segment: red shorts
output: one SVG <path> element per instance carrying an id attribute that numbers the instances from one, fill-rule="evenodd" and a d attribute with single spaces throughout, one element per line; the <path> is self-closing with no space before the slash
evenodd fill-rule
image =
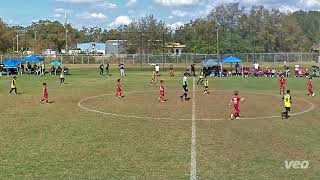
<path id="1" fill-rule="evenodd" d="M 235 105 L 234 108 L 236 112 L 233 114 L 235 117 L 239 117 L 240 115 L 240 106 L 239 105 Z"/>
<path id="2" fill-rule="evenodd" d="M 234 109 L 238 112 L 240 112 L 240 106 L 236 105 L 235 104 Z"/>

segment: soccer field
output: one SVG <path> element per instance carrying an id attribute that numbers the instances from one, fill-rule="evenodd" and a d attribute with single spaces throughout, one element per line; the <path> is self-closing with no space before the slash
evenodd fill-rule
<path id="1" fill-rule="evenodd" d="M 279 91 L 278 78 L 244 78 L 240 77 L 224 78 L 209 78 L 209 95 L 203 95 L 203 86 L 194 84 L 198 80 L 188 77 L 190 101 L 180 101 L 179 97 L 183 92 L 181 87 L 183 72 L 175 72 L 175 77 L 169 77 L 168 72 L 162 72 L 160 79 L 164 79 L 167 102 L 158 103 L 159 86 L 150 86 L 151 71 L 140 71 L 136 69 L 128 69 L 126 78 L 122 78 L 125 98 L 115 98 L 116 82 L 120 75 L 114 68 L 110 78 L 98 76 L 98 68 L 78 67 L 71 69 L 71 75 L 66 76 L 66 84 L 61 85 L 58 77 L 47 75 L 43 77 L 30 75 L 19 76 L 17 80 L 18 95 L 9 95 L 11 77 L 0 77 L 0 124 L 0 179 L 189 179 L 194 177 L 200 179 L 317 179 L 320 175 L 320 120 L 319 110 L 320 100 L 318 96 L 312 97 L 307 96 L 307 78 L 287 78 L 287 86 L 293 98 L 292 115 L 289 120 L 282 120 L 280 114 L 283 110 L 283 103 Z M 241 97 L 245 98 L 241 105 L 242 119 L 233 121 L 229 120 L 231 109 L 227 107 L 234 90 L 238 90 Z M 308 161 L 309 165 L 306 169 L 286 168 L 286 161 Z M 40 104 L 43 81 L 48 84 L 49 98 L 50 104 Z M 316 94 L 319 89 L 319 79 L 314 79 Z"/>

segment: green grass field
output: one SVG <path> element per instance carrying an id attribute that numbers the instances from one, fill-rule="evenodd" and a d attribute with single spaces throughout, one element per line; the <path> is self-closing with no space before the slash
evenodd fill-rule
<path id="1" fill-rule="evenodd" d="M 201 179 L 318 179 L 320 175 L 320 120 L 319 110 L 320 100 L 318 96 L 307 97 L 307 78 L 288 78 L 287 87 L 292 91 L 294 116 L 286 121 L 279 117 L 282 110 L 282 100 L 278 93 L 278 80 L 274 78 L 211 78 L 209 85 L 210 95 L 203 95 L 203 86 L 196 86 L 193 93 L 193 79 L 189 77 L 190 102 L 181 102 L 178 97 L 182 92 L 181 84 L 182 72 L 176 72 L 176 77 L 169 77 L 165 71 L 161 77 L 165 82 L 167 102 L 157 103 L 159 86 L 149 86 L 151 72 L 128 69 L 128 76 L 122 79 L 125 98 L 115 98 L 116 79 L 120 77 L 114 68 L 111 78 L 99 77 L 97 68 L 73 67 L 70 75 L 66 76 L 66 85 L 60 85 L 58 77 L 48 76 L 40 77 L 29 75 L 18 77 L 17 84 L 19 95 L 8 95 L 11 77 L 0 77 L 0 148 L 0 179 L 190 179 L 191 165 L 192 134 L 194 134 L 196 157 L 196 178 Z M 242 120 L 229 121 L 230 110 L 228 104 L 234 90 L 240 90 L 240 95 L 246 99 L 242 104 Z M 305 169 L 286 169 L 285 160 L 309 161 L 309 167 Z M 42 82 L 47 82 L 51 104 L 41 104 Z M 314 79 L 316 94 L 319 89 L 319 79 Z"/>

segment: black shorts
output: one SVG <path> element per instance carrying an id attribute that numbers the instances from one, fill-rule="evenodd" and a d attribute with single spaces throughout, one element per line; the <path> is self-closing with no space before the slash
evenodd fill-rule
<path id="1" fill-rule="evenodd" d="M 183 85 L 183 87 L 184 91 L 188 92 L 188 89 L 187 85 Z"/>
<path id="2" fill-rule="evenodd" d="M 286 111 L 289 112 L 291 111 L 291 108 L 289 107 L 285 107 Z"/>
<path id="3" fill-rule="evenodd" d="M 205 86 L 205 88 L 208 88 L 208 86 Z"/>

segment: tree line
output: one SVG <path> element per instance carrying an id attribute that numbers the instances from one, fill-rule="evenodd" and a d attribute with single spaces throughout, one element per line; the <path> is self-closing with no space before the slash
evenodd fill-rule
<path id="1" fill-rule="evenodd" d="M 308 52 L 313 43 L 320 43 L 320 12 L 314 11 L 283 12 L 278 9 L 268 9 L 261 5 L 257 6 L 252 6 L 249 10 L 244 8 L 238 3 L 230 3 L 214 7 L 206 17 L 200 17 L 187 23 L 175 30 L 173 30 L 164 22 L 151 15 L 133 20 L 130 24 L 107 30 L 100 27 L 84 27 L 78 29 L 69 24 L 65 25 L 57 21 L 41 20 L 26 27 L 18 26 L 10 26 L 0 19 L 0 53 L 6 53 L 21 52 L 27 50 L 34 51 L 39 54 L 45 49 L 51 49 L 59 51 L 65 48 L 65 31 L 68 30 L 68 38 L 67 43 L 70 48 L 75 49 L 77 43 L 86 42 L 104 42 L 108 40 L 125 40 L 125 53 L 161 53 L 166 51 L 164 47 L 175 42 L 186 44 L 187 48 L 183 51 L 191 53 L 235 53 L 254 52 L 258 53 L 267 52 Z M 17 47 L 17 36 L 19 39 L 19 44 Z"/>

